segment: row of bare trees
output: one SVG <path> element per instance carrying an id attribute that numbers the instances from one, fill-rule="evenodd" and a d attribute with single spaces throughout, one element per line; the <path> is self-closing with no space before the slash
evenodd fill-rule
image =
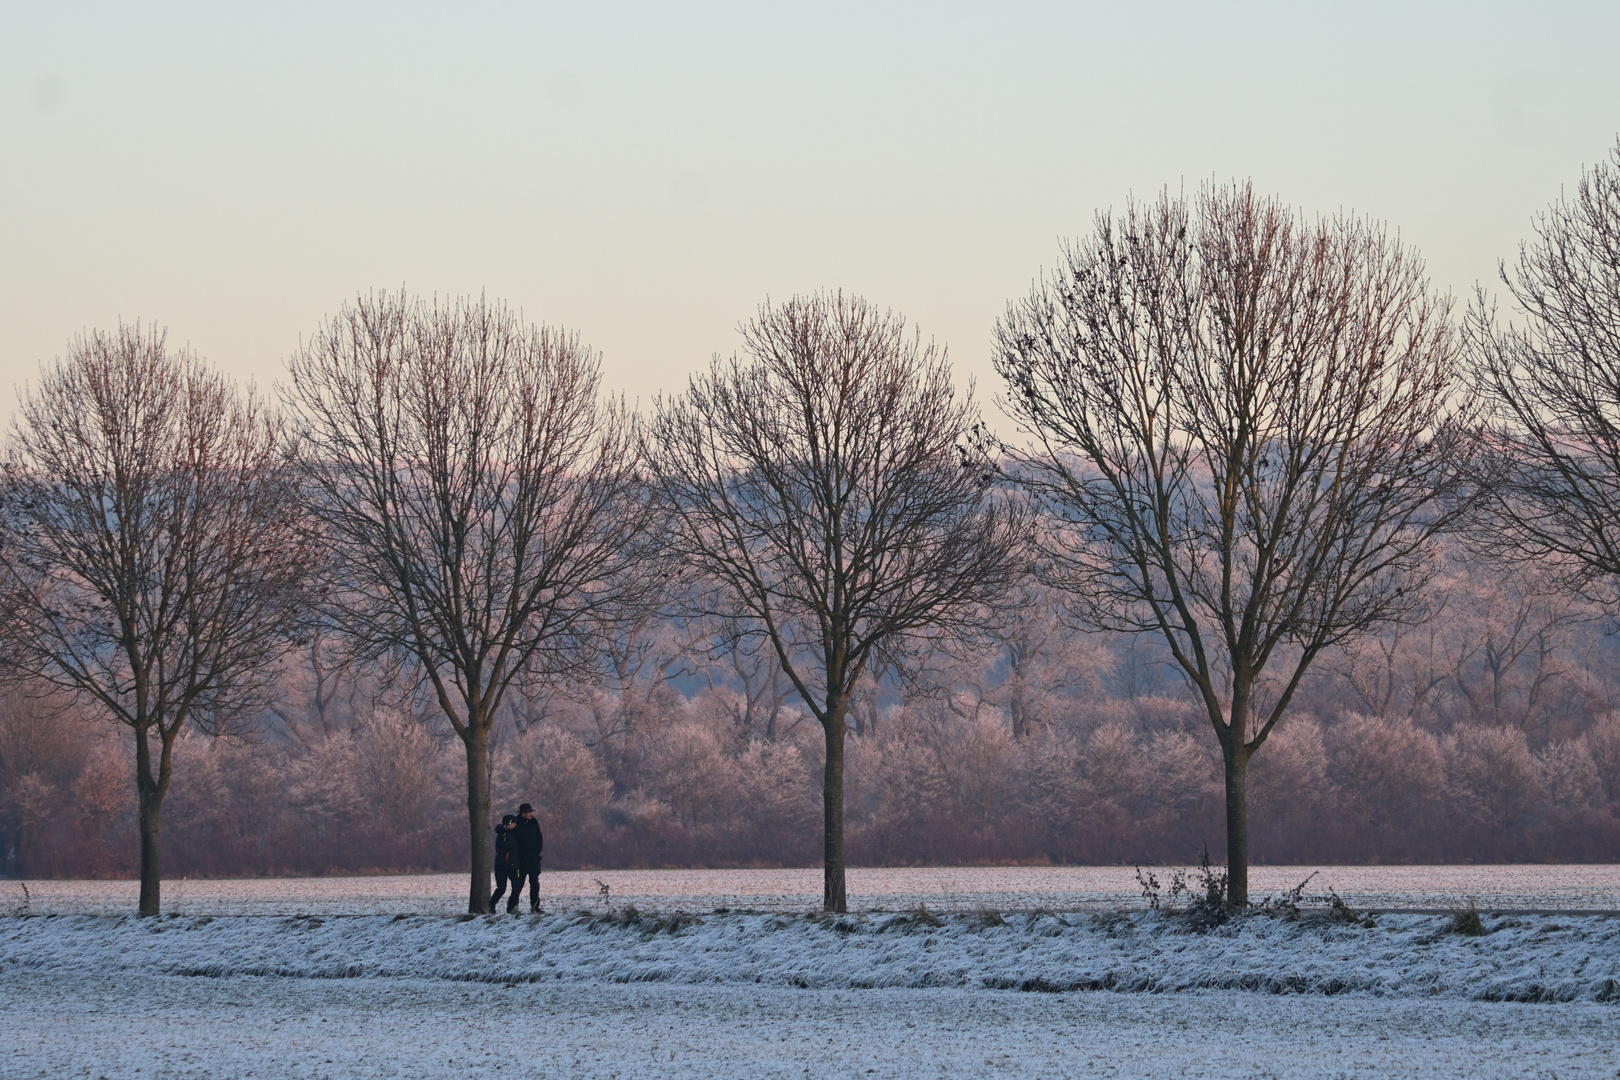
<path id="1" fill-rule="evenodd" d="M 780 671 L 825 727 L 827 905 L 843 909 L 842 757 L 849 697 L 858 680 L 895 662 L 907 638 L 937 632 L 1006 586 L 1019 558 L 1018 514 L 990 503 L 993 469 L 960 449 L 978 420 L 969 403 L 956 401 L 945 362 L 894 319 L 857 300 L 823 296 L 763 309 L 746 336 L 751 359 L 719 365 L 680 400 L 659 403 L 639 442 L 623 406 L 599 400 L 599 360 L 572 335 L 534 326 L 484 299 L 431 303 L 385 293 L 347 306 L 291 359 L 285 428 L 184 353 L 169 354 L 161 335 L 135 327 L 78 341 L 27 401 L 12 438 L 5 523 L 17 672 L 105 706 L 135 731 L 142 808 L 141 913 L 159 911 L 159 810 L 171 779 L 173 742 L 191 721 L 216 732 L 253 710 L 278 648 L 302 638 L 335 637 L 348 661 L 394 670 L 404 698 L 425 694 L 465 747 L 471 912 L 486 909 L 490 872 L 490 739 L 512 687 L 574 680 L 613 652 L 614 631 L 665 607 L 726 619 L 736 643 L 763 637 Z M 152 732 L 161 744 L 156 772 L 146 759 Z"/>
<path id="2" fill-rule="evenodd" d="M 1588 173 L 1575 200 L 1554 205 L 1507 282 L 1528 323 L 1515 329 L 1478 302 L 1461 332 L 1414 256 L 1380 227 L 1349 217 L 1311 221 L 1239 184 L 1108 213 L 997 325 L 995 358 L 1009 412 L 1032 442 L 1005 448 L 989 437 L 970 398 L 954 391 L 943 355 L 895 316 L 837 293 L 766 304 L 744 329 L 741 355 L 719 360 L 641 420 L 599 394 L 599 358 L 569 333 L 531 325 L 497 303 L 377 294 L 345 307 L 293 355 L 283 420 L 139 326 L 81 338 L 27 395 L 10 439 L 2 526 L 11 670 L 73 698 L 94 700 L 133 731 L 142 831 L 142 913 L 158 911 L 159 814 L 181 731 L 221 731 L 262 710 L 273 658 L 291 643 L 333 640 L 347 663 L 373 666 L 404 702 L 426 700 L 464 747 L 471 912 L 485 910 L 490 868 L 491 740 L 519 703 L 610 670 L 621 685 L 649 659 L 630 629 L 699 620 L 750 684 L 748 716 L 770 689 L 819 725 L 825 907 L 844 910 L 845 746 L 879 718 L 860 711 L 862 681 L 917 680 L 931 658 L 982 645 L 985 613 L 1011 592 L 1044 581 L 1073 625 L 1157 642 L 1209 722 L 1221 751 L 1232 903 L 1247 902 L 1249 771 L 1317 665 L 1421 620 L 1443 537 L 1452 533 L 1568 570 L 1566 586 L 1599 603 L 1614 575 L 1620 310 L 1620 147 L 1614 160 Z M 1030 706 L 1018 675 L 997 688 L 1021 732 Z M 1010 670 L 1036 664 L 1038 649 L 1006 654 Z"/>

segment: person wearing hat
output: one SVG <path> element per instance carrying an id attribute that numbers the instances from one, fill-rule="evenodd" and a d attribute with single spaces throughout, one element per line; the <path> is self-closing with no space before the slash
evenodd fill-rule
<path id="1" fill-rule="evenodd" d="M 509 914 L 516 911 L 525 877 L 529 885 L 530 911 L 539 913 L 539 897 L 538 877 L 541 867 L 541 855 L 543 847 L 543 836 L 538 822 L 534 817 L 532 804 L 525 802 L 518 808 L 518 815 L 511 832 L 510 847 L 513 867 L 512 892 L 506 909 Z"/>
<path id="2" fill-rule="evenodd" d="M 514 814 L 503 815 L 500 825 L 496 827 L 494 841 L 494 872 L 496 888 L 490 900 L 489 909 L 493 912 L 507 888 L 509 879 L 515 896 L 518 889 L 518 882 L 512 855 L 511 844 L 512 832 L 518 816 Z"/>

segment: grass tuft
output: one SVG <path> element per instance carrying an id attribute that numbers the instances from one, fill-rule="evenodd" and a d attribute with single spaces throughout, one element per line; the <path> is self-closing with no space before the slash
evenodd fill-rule
<path id="1" fill-rule="evenodd" d="M 1448 928 L 1448 932 L 1462 936 L 1475 937 L 1487 935 L 1488 931 L 1483 924 L 1480 914 L 1474 902 L 1470 900 L 1465 908 L 1453 912 Z"/>

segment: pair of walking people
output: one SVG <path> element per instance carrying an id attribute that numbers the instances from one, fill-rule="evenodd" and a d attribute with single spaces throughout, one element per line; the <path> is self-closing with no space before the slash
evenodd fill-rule
<path id="1" fill-rule="evenodd" d="M 516 815 L 505 815 L 495 832 L 495 853 L 494 868 L 496 889 L 489 903 L 492 912 L 510 883 L 511 893 L 506 908 L 507 913 L 515 913 L 525 879 L 529 886 L 530 911 L 539 913 L 538 876 L 540 872 L 543 835 L 530 803 L 522 803 Z"/>

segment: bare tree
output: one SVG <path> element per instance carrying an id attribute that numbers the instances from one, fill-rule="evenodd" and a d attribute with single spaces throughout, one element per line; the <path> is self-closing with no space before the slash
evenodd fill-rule
<path id="1" fill-rule="evenodd" d="M 1421 623 L 1396 625 L 1348 645 L 1332 664 L 1358 700 L 1359 710 L 1379 717 L 1405 716 L 1442 729 L 1457 723 L 1517 726 L 1544 739 L 1581 722 L 1601 699 L 1601 690 L 1592 677 L 1581 645 L 1601 619 L 1601 610 L 1562 587 L 1563 572 L 1536 564 L 1509 565 L 1480 556 L 1459 542 L 1442 545 L 1436 574 L 1427 586 Z"/>
<path id="2" fill-rule="evenodd" d="M 1526 320 L 1522 326 L 1501 325 L 1483 291 L 1470 313 L 1466 335 L 1475 389 L 1491 408 L 1480 482 L 1486 514 L 1476 538 L 1497 556 L 1568 568 L 1577 584 L 1590 587 L 1598 599 L 1612 602 L 1620 569 L 1620 144 L 1618 140 L 1608 160 L 1584 171 L 1573 199 L 1561 199 L 1535 222 L 1535 241 L 1522 246 L 1516 266 L 1501 266 L 1501 278 Z"/>
<path id="3" fill-rule="evenodd" d="M 595 726 L 589 745 L 596 746 L 617 741 L 626 754 L 637 753 L 671 702 L 682 700 L 674 681 L 699 674 L 699 655 L 707 649 L 703 621 L 670 618 L 664 604 L 646 602 L 653 599 L 650 589 L 631 604 L 618 604 L 611 631 L 600 638 L 600 668 L 588 673 L 583 702 L 589 709 Z"/>
<path id="4" fill-rule="evenodd" d="M 1573 641 L 1584 624 L 1599 623 L 1602 612 L 1559 586 L 1559 575 L 1535 566 L 1518 567 L 1514 574 L 1503 565 L 1475 557 L 1453 559 L 1433 589 L 1447 598 L 1439 632 L 1440 656 L 1447 662 L 1448 688 L 1453 696 L 1453 718 L 1492 726 L 1510 724 L 1528 732 L 1533 724 L 1549 735 L 1555 719 L 1564 720 L 1582 712 L 1577 703 L 1586 682 Z"/>
<path id="5" fill-rule="evenodd" d="M 357 666 L 331 630 L 312 618 L 306 627 L 294 660 L 280 678 L 280 690 L 270 708 L 287 734 L 304 744 L 327 738 L 352 726 L 360 680 Z"/>
<path id="6" fill-rule="evenodd" d="M 819 295 L 764 307 L 742 330 L 748 359 L 717 360 L 676 399 L 657 399 L 642 438 L 642 452 L 670 522 L 669 552 L 721 585 L 718 617 L 734 619 L 768 641 L 793 688 L 824 729 L 824 903 L 827 911 L 846 911 L 844 836 L 844 752 L 850 701 L 862 676 L 894 664 L 907 644 L 961 630 L 976 608 L 1006 590 L 1014 575 L 1020 516 L 993 500 L 991 472 L 969 447 L 979 421 L 970 399 L 954 394 L 944 353 L 907 332 L 903 320 L 853 297 Z"/>
<path id="7" fill-rule="evenodd" d="M 1015 741 L 1031 737 L 1061 713 L 1071 711 L 1082 693 L 1094 699 L 1102 697 L 1102 677 L 1116 665 L 1109 637 L 1075 628 L 1065 614 L 1065 594 L 1032 578 L 1019 583 L 998 604 L 982 612 L 981 638 L 993 648 L 974 648 L 959 656 L 945 650 L 926 674 L 922 692 L 941 695 L 949 710 L 961 717 L 977 721 L 986 709 L 1005 712 Z"/>
<path id="8" fill-rule="evenodd" d="M 622 407 L 598 401 L 599 359 L 572 334 L 529 325 L 508 309 L 481 299 L 425 304 L 401 294 L 365 297 L 343 310 L 292 358 L 289 400 L 298 417 L 313 508 L 334 551 L 325 613 L 362 655 L 403 659 L 434 699 L 465 747 L 471 874 L 468 911 L 487 912 L 492 874 L 489 739 L 508 690 L 517 679 L 574 676 L 592 663 L 587 644 L 640 585 L 626 570 L 626 553 L 642 532 L 629 427 Z"/>
<path id="9" fill-rule="evenodd" d="M 134 739 L 141 856 L 140 915 L 160 913 L 160 812 L 172 778 L 175 739 L 190 724 L 214 733 L 266 706 L 277 653 L 297 612 L 297 586 L 312 554 L 303 536 L 296 485 L 287 472 L 280 424 L 251 393 L 241 397 L 232 384 L 185 351 L 169 352 L 162 331 L 122 325 L 113 333 L 92 332 L 72 342 L 66 359 L 43 369 L 37 386 L 25 391 L 9 439 L 3 524 L 3 599 L 17 627 L 15 646 L 24 672 L 96 704 L 109 718 L 129 727 Z"/>
<path id="10" fill-rule="evenodd" d="M 712 637 L 713 652 L 724 658 L 726 669 L 738 692 L 738 699 L 732 710 L 734 721 L 739 728 L 749 733 L 759 732 L 765 740 L 774 742 L 779 734 L 779 723 L 793 691 L 772 648 L 733 623 L 719 627 Z M 793 710 L 786 731 L 791 732 L 802 718 L 802 714 Z"/>
<path id="11" fill-rule="evenodd" d="M 1430 541 L 1453 511 L 1444 503 L 1460 421 L 1447 413 L 1456 353 L 1447 302 L 1431 294 L 1419 261 L 1379 229 L 1349 218 L 1306 223 L 1245 186 L 1206 189 L 1192 205 L 1166 194 L 1151 206 L 1130 205 L 1120 221 L 1102 214 L 1090 241 L 1070 248 L 1063 265 L 1008 311 L 998 327 L 997 367 L 1009 384 L 1008 409 L 1037 440 L 1034 450 L 1014 456 L 1020 477 L 1067 527 L 1047 553 L 1095 626 L 1161 636 L 1193 687 L 1220 743 L 1224 759 L 1230 902 L 1247 903 L 1246 766 L 1281 720 L 1307 669 L 1323 650 L 1404 614 L 1414 582 L 1427 570 Z"/>

